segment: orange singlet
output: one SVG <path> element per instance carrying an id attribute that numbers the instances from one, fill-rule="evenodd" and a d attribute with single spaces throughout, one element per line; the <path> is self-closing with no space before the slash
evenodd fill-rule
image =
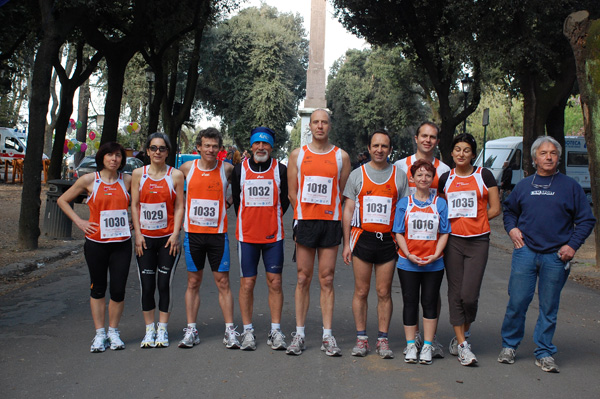
<path id="1" fill-rule="evenodd" d="M 482 168 L 478 166 L 470 176 L 459 176 L 455 173 L 455 169 L 451 169 L 443 191 L 444 191 L 448 205 L 448 217 L 451 223 L 452 235 L 464 237 L 480 236 L 490 232 L 490 227 L 487 215 L 488 195 L 488 190 L 482 178 Z"/>
<path id="2" fill-rule="evenodd" d="M 194 160 L 187 177 L 187 190 L 186 207 L 184 228 L 187 233 L 205 233 L 214 234 L 227 232 L 227 220 L 225 199 L 227 194 L 227 187 L 228 183 L 223 165 L 223 161 L 218 161 L 215 167 L 211 170 L 206 171 L 199 168 L 199 160 Z"/>
<path id="3" fill-rule="evenodd" d="M 174 229 L 174 205 L 176 197 L 172 176 L 173 167 L 168 166 L 165 174 L 160 180 L 155 180 L 150 177 L 147 172 L 147 166 L 144 166 L 142 175 L 139 186 L 139 197 L 140 207 L 139 211 L 140 219 L 141 232 L 143 236 L 158 238 L 168 236 L 172 234 Z"/>
<path id="4" fill-rule="evenodd" d="M 437 209 L 437 202 L 438 196 L 435 196 L 431 204 L 424 207 L 419 207 L 414 201 L 412 195 L 408 197 L 408 203 L 404 218 L 405 230 L 404 234 L 409 253 L 414 254 L 422 259 L 430 255 L 435 254 L 439 235 L 439 213 Z M 407 258 L 401 249 L 397 253 L 403 258 Z"/>
<path id="5" fill-rule="evenodd" d="M 298 189 L 296 205 L 293 217 L 297 220 L 324 220 L 337 221 L 341 220 L 341 193 L 339 187 L 339 180 L 342 167 L 342 150 L 335 146 L 326 153 L 321 154 L 312 152 L 306 144 L 300 151 L 297 159 L 298 177 Z"/>
<path id="6" fill-rule="evenodd" d="M 95 172 L 95 178 L 92 193 L 87 197 L 87 202 L 90 212 L 89 222 L 98 223 L 99 227 L 96 233 L 86 235 L 87 239 L 100 243 L 113 242 L 119 242 L 128 240 L 131 236 L 127 211 L 130 199 L 130 196 L 125 187 L 122 173 L 118 173 L 118 179 L 114 182 L 110 184 L 106 183 L 102 180 L 99 172 Z"/>
<path id="7" fill-rule="evenodd" d="M 361 166 L 362 178 L 362 184 L 361 189 L 357 196 L 353 218 L 351 224 L 354 227 L 358 227 L 366 231 L 373 232 L 387 233 L 392 230 L 394 219 L 398 194 L 398 189 L 396 186 L 396 177 L 397 169 L 393 166 L 391 175 L 386 182 L 379 184 L 372 181 L 369 177 L 364 165 Z"/>
<path id="8" fill-rule="evenodd" d="M 268 171 L 256 172 L 250 168 L 248 158 L 242 163 L 240 185 L 240 203 L 237 221 L 236 236 L 238 241 L 250 243 L 272 243 L 284 239 L 284 234 L 280 196 L 280 189 L 281 179 L 279 173 L 279 166 L 277 160 L 272 159 Z"/>

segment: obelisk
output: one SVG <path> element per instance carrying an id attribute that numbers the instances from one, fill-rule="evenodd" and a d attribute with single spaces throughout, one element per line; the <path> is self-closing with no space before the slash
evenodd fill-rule
<path id="1" fill-rule="evenodd" d="M 304 102 L 304 108 L 298 111 L 302 119 L 301 128 L 301 146 L 309 143 L 312 139 L 309 127 L 310 115 L 315 109 L 322 108 L 326 108 L 326 100 L 325 96 L 326 86 L 326 75 L 324 58 L 325 42 L 326 4 L 326 0 L 311 0 L 310 34 L 309 39 L 309 64 L 307 73 L 306 94 L 306 98 Z"/>

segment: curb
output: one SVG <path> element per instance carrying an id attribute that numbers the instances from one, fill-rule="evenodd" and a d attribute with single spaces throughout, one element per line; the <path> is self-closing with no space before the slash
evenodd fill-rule
<path id="1" fill-rule="evenodd" d="M 0 268 L 0 276 L 8 276 L 18 274 L 27 274 L 44 267 L 52 263 L 76 254 L 80 253 L 83 249 L 84 240 L 78 240 L 66 246 L 49 250 L 44 254 L 40 254 L 37 258 L 33 258 L 18 262 L 12 263 Z"/>

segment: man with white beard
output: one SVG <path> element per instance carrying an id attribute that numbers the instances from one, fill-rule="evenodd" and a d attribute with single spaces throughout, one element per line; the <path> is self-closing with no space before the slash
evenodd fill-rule
<path id="1" fill-rule="evenodd" d="M 258 127 L 252 130 L 250 140 L 252 156 L 235 166 L 232 178 L 232 194 L 237 218 L 236 237 L 238 241 L 238 253 L 240 265 L 240 282 L 239 301 L 243 324 L 241 350 L 256 350 L 256 341 L 252 320 L 254 287 L 256 282 L 258 265 L 261 254 L 265 268 L 269 293 L 268 298 L 271 315 L 271 328 L 268 334 L 267 344 L 274 350 L 286 349 L 285 337 L 281 331 L 281 316 L 283 303 L 282 280 L 282 272 L 284 256 L 284 233 L 282 217 L 289 206 L 286 166 L 271 158 L 274 142 L 274 132 L 266 127 Z"/>

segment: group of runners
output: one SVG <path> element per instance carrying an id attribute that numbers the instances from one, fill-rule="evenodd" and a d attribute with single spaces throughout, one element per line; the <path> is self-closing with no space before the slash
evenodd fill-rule
<path id="1" fill-rule="evenodd" d="M 343 243 L 342 256 L 344 263 L 352 265 L 355 281 L 352 309 L 356 326 L 356 343 L 350 354 L 365 357 L 371 349 L 367 332 L 367 300 L 374 270 L 378 321 L 376 353 L 384 359 L 395 358 L 388 339 L 392 310 L 391 287 L 396 269 L 402 289 L 404 330 L 407 344 L 403 354 L 406 363 L 431 364 L 433 358 L 444 357 L 443 348 L 435 336 L 441 307 L 440 288 L 446 270 L 448 285 L 448 310 L 455 335 L 448 348 L 465 367 L 478 363 L 468 341 L 471 324 L 476 320 L 479 294 L 488 256 L 490 228 L 489 221 L 501 213 L 497 182 L 487 169 L 472 166 L 478 150 L 471 134 L 458 134 L 452 142 L 452 157 L 456 167 L 451 169 L 433 156 L 439 140 L 439 127 L 428 121 L 419 126 L 414 137 L 418 152 L 391 165 L 388 160 L 392 151 L 391 138 L 386 130 L 377 130 L 369 136 L 368 149 L 371 160 L 352 171 L 348 154 L 328 141 L 332 122 L 327 111 L 319 108 L 310 117 L 311 142 L 291 152 L 287 168 L 272 157 L 275 133 L 265 126 L 251 131 L 251 156 L 235 167 L 216 158 L 223 141 L 218 130 L 210 127 L 198 133 L 196 148 L 201 158 L 184 163 L 178 171 L 165 163 L 172 146 L 167 136 L 157 132 L 148 137 L 145 148 L 151 164 L 135 170 L 131 177 L 119 172 L 125 162 L 125 151 L 118 143 L 103 144 L 96 155 L 98 172 L 81 177 L 57 202 L 61 208 L 86 235 L 85 256 L 91 277 L 91 307 L 96 333 L 90 351 L 100 352 L 125 348 L 118 331 L 131 255 L 131 236 L 127 210 L 130 200 L 143 313 L 146 329 L 141 348 L 169 346 L 167 327 L 172 303 L 172 281 L 181 250 L 179 232 L 184 227 L 183 249 L 187 267 L 185 302 L 187 323 L 179 348 L 190 348 L 200 343 L 196 321 L 200 305 L 200 291 L 206 259 L 214 276 L 225 324 L 223 343 L 229 349 L 256 350 L 256 335 L 252 321 L 253 297 L 260 257 L 265 268 L 271 324 L 266 343 L 273 349 L 300 356 L 305 348 L 305 323 L 309 306 L 311 281 L 317 260 L 322 320 L 322 350 L 329 356 L 343 355 L 332 332 L 334 304 L 334 274 L 339 245 Z M 296 329 L 288 342 L 281 328 L 283 297 L 284 234 L 283 215 L 291 204 L 294 214 L 293 229 L 297 275 L 295 294 Z M 234 325 L 234 303 L 229 277 L 231 264 L 226 211 L 233 204 L 237 218 L 236 235 L 240 272 L 239 304 L 243 325 L 241 333 Z M 82 220 L 68 204 L 82 193 L 88 194 L 89 220 Z M 105 294 L 109 274 L 108 334 L 105 329 Z M 154 295 L 158 286 L 158 323 Z M 228 198 L 227 185 L 231 184 L 232 196 Z"/>

